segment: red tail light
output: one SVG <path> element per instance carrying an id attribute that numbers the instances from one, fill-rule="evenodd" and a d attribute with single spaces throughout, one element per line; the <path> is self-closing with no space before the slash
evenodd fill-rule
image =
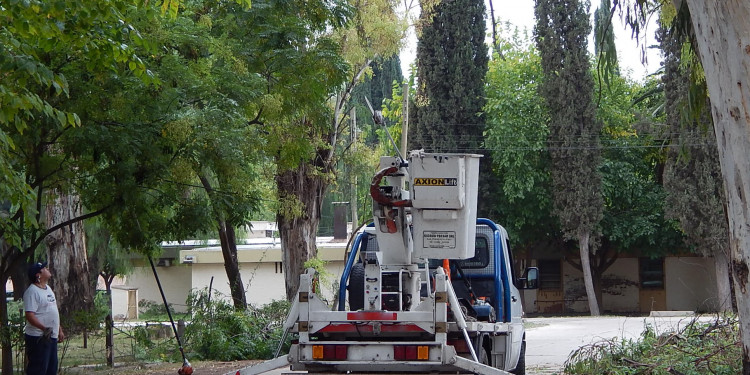
<path id="1" fill-rule="evenodd" d="M 313 345 L 313 359 L 320 360 L 346 360 L 348 352 L 348 345 Z"/>
<path id="2" fill-rule="evenodd" d="M 400 361 L 417 360 L 429 360 L 429 346 L 403 345 L 399 345 L 394 347 L 394 360 Z"/>
<path id="3" fill-rule="evenodd" d="M 335 348 L 335 359 L 338 360 L 346 360 L 347 356 L 348 346 L 344 345 L 336 345 Z"/>

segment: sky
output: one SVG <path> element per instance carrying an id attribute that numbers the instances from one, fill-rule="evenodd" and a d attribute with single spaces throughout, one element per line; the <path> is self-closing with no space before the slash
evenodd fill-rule
<path id="1" fill-rule="evenodd" d="M 660 67 L 661 57 L 656 49 L 647 49 L 647 65 L 641 64 L 641 48 L 635 40 L 631 39 L 631 31 L 624 26 L 618 14 L 614 14 L 613 23 L 618 53 L 618 58 L 623 74 L 637 81 L 641 81 L 647 75 L 656 72 Z M 520 28 L 527 28 L 531 32 L 535 21 L 533 12 L 534 0 L 492 0 L 495 12 L 495 17 L 503 21 L 507 20 Z M 403 74 L 407 77 L 409 67 L 414 61 L 416 54 L 416 38 L 413 28 L 410 28 L 407 42 L 400 54 Z M 643 35 L 648 36 L 645 40 L 645 45 L 652 45 L 656 43 L 654 36 L 656 25 L 652 21 Z M 490 0 L 485 0 L 486 5 L 488 24 L 487 31 L 491 32 L 491 26 L 489 22 Z M 589 39 L 589 50 L 593 53 L 594 47 L 592 35 Z M 589 12 L 593 13 L 596 8 L 593 4 Z"/>

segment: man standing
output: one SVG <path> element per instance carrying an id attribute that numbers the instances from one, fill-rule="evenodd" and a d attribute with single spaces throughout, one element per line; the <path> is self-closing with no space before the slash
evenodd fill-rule
<path id="1" fill-rule="evenodd" d="M 32 284 L 25 292 L 23 298 L 26 321 L 25 334 L 26 354 L 28 362 L 26 369 L 26 375 L 53 375 L 57 373 L 58 364 L 57 341 L 65 339 L 60 323 L 58 308 L 55 296 L 51 288 L 48 284 L 51 275 L 46 262 L 32 264 L 28 270 L 28 275 Z"/>

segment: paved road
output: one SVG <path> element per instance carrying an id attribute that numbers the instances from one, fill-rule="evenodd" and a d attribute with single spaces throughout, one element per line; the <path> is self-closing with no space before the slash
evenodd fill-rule
<path id="1" fill-rule="evenodd" d="M 527 328 L 527 344 L 526 361 L 529 375 L 558 374 L 570 353 L 579 348 L 599 341 L 615 338 L 634 339 L 640 336 L 647 324 L 651 325 L 659 333 L 672 331 L 679 327 L 687 324 L 694 318 L 684 317 L 596 317 L 529 318 L 525 320 Z M 710 320 L 712 317 L 704 317 L 700 320 Z"/>

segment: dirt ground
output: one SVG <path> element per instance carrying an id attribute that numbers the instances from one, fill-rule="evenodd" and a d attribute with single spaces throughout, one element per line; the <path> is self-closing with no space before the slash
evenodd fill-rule
<path id="1" fill-rule="evenodd" d="M 177 371 L 182 365 L 177 363 L 145 363 L 141 364 L 126 364 L 116 365 L 113 369 L 107 368 L 79 367 L 65 368 L 63 373 L 79 375 L 85 374 L 106 375 L 134 375 L 138 374 L 151 375 L 177 375 Z M 259 362 L 258 360 L 247 360 L 243 361 L 226 362 L 210 361 L 201 361 L 191 362 L 195 375 L 221 375 L 232 372 Z"/>

